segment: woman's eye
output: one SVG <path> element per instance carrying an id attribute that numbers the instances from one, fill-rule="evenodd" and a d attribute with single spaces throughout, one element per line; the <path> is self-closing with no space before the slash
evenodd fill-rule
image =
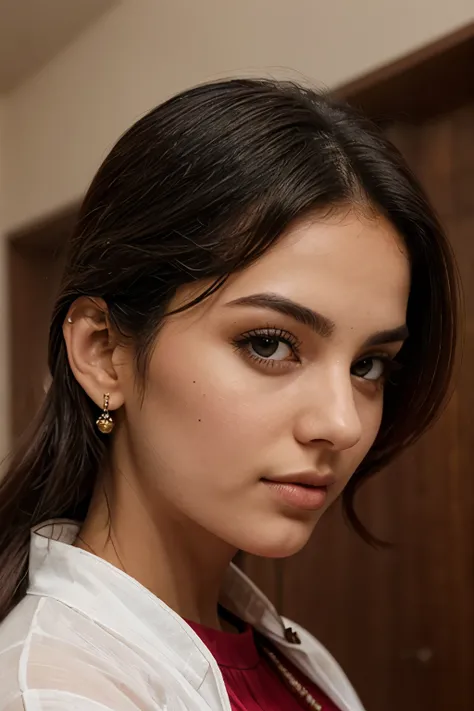
<path id="1" fill-rule="evenodd" d="M 291 346 L 280 338 L 263 336 L 251 336 L 248 340 L 248 347 L 250 354 L 258 357 L 264 359 L 281 361 L 291 359 L 293 352 Z"/>
<path id="2" fill-rule="evenodd" d="M 300 344 L 293 334 L 285 330 L 270 327 L 264 329 L 254 330 L 241 335 L 239 338 L 233 341 L 234 346 L 247 357 L 257 362 L 261 365 L 275 366 L 276 364 L 295 363 L 300 363 L 299 352 Z"/>
<path id="3" fill-rule="evenodd" d="M 352 366 L 351 373 L 356 376 L 366 380 L 375 381 L 381 379 L 384 375 L 387 369 L 387 359 L 380 357 L 373 357 L 365 358 L 359 361 Z"/>

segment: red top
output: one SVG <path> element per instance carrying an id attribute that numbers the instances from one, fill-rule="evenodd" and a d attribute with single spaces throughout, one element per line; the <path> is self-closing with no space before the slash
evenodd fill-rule
<path id="1" fill-rule="evenodd" d="M 219 631 L 188 621 L 188 623 L 210 650 L 217 662 L 222 673 L 233 711 L 296 711 L 309 710 L 309 705 L 302 699 L 298 699 L 294 692 L 290 691 L 267 660 L 259 651 L 255 641 L 252 626 L 241 622 L 242 630 L 240 634 Z M 311 682 L 285 658 L 281 657 L 281 661 L 322 707 L 323 711 L 340 711 L 334 704 L 315 684 Z"/>

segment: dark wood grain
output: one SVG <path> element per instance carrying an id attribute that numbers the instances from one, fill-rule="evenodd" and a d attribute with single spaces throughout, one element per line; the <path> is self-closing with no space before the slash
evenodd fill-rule
<path id="1" fill-rule="evenodd" d="M 462 106 L 451 103 L 450 93 L 444 94 L 444 107 L 425 105 L 424 120 L 418 108 L 411 115 L 408 103 L 403 103 L 404 120 L 388 123 L 386 129 L 420 179 L 446 227 L 460 267 L 465 292 L 464 353 L 453 398 L 439 422 L 422 440 L 360 492 L 360 509 L 373 532 L 394 542 L 391 551 L 376 551 L 366 547 L 347 530 L 338 511 L 334 511 L 319 525 L 312 541 L 301 554 L 284 563 L 283 584 L 283 611 L 304 623 L 336 654 L 361 694 L 368 711 L 470 710 L 474 709 L 474 419 L 474 205 L 474 90 Z M 392 98 L 385 103 L 385 90 L 378 96 L 388 112 L 393 110 Z M 405 84 L 409 94 L 411 82 Z"/>
<path id="2" fill-rule="evenodd" d="M 65 231 L 63 235 L 63 245 L 54 246 L 48 240 L 49 236 L 54 233 L 54 225 L 50 225 L 53 229 L 44 231 L 46 246 L 42 245 L 35 235 L 31 236 L 25 233 L 23 238 L 15 236 L 8 242 L 8 273 L 10 338 L 11 414 L 10 422 L 12 439 L 15 440 L 23 431 L 39 407 L 48 383 L 47 352 L 48 327 L 53 303 L 62 268 L 64 251 Z"/>

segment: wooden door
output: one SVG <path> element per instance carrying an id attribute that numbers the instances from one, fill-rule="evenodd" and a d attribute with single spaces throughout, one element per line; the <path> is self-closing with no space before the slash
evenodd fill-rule
<path id="1" fill-rule="evenodd" d="M 64 211 L 39 224 L 11 236 L 8 242 L 8 286 L 9 296 L 11 396 L 10 434 L 13 442 L 21 435 L 40 405 L 49 382 L 47 362 L 47 348 L 49 321 L 63 266 L 66 241 L 78 210 L 74 207 Z"/>
<path id="2" fill-rule="evenodd" d="M 471 30 L 469 44 L 453 54 L 469 59 L 469 68 L 451 64 L 453 47 L 434 57 L 434 65 L 427 72 L 416 65 L 412 76 L 407 64 L 378 85 L 359 88 L 354 94 L 368 113 L 404 116 L 385 129 L 421 180 L 446 227 L 458 260 L 465 291 L 464 352 L 454 397 L 438 424 L 415 446 L 361 490 L 358 509 L 372 532 L 393 544 L 390 550 L 376 550 L 364 544 L 347 528 L 338 509 L 329 512 L 317 528 L 309 545 L 296 557 L 272 563 L 244 557 L 242 565 L 278 603 L 284 614 L 308 627 L 332 651 L 358 689 L 368 711 L 473 711 L 474 703 L 474 263 L 474 44 Z M 433 95 L 442 67 L 446 76 L 436 104 Z"/>

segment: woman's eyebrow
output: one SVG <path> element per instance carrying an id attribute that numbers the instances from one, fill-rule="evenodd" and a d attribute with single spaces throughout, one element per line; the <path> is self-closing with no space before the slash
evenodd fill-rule
<path id="1" fill-rule="evenodd" d="M 227 306 L 246 306 L 269 309 L 290 317 L 296 321 L 310 328 L 319 335 L 326 338 L 332 335 L 335 329 L 335 323 L 327 317 L 293 300 L 278 294 L 269 292 L 262 292 L 240 297 L 228 303 Z M 405 341 L 409 334 L 406 323 L 392 329 L 388 329 L 374 333 L 364 342 L 364 347 L 370 347 L 379 345 Z"/>
<path id="2" fill-rule="evenodd" d="M 364 347 L 368 347 L 399 342 L 403 342 L 409 337 L 409 332 L 406 323 L 395 328 L 381 331 L 374 334 L 365 341 Z"/>
<path id="3" fill-rule="evenodd" d="M 323 337 L 328 337 L 333 333 L 335 326 L 334 322 L 330 319 L 307 307 L 279 294 L 273 293 L 256 293 L 233 300 L 226 305 L 231 306 L 248 306 L 269 309 L 290 317 L 299 322 L 309 327 L 319 335 Z"/>

